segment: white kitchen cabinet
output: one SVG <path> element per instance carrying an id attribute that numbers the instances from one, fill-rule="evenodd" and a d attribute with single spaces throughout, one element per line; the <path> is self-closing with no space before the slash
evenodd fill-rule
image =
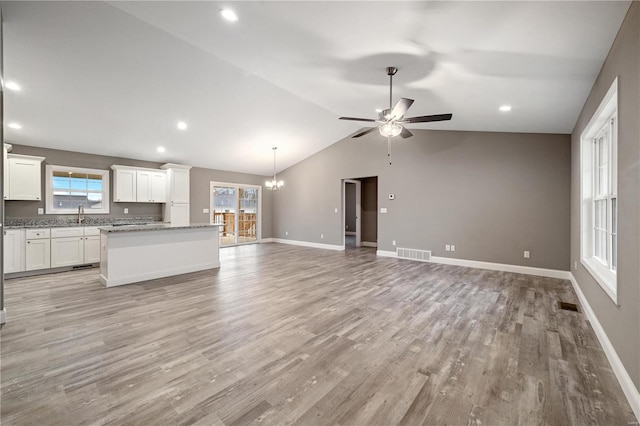
<path id="1" fill-rule="evenodd" d="M 146 170 L 137 170 L 136 197 L 136 202 L 145 202 L 162 203 L 166 201 L 166 194 L 167 190 L 166 183 L 166 173 L 163 171 Z"/>
<path id="2" fill-rule="evenodd" d="M 25 233 L 24 229 L 19 229 L 15 230 L 4 230 L 4 272 L 7 273 L 21 272 L 25 270 Z"/>
<path id="3" fill-rule="evenodd" d="M 9 189 L 9 180 L 8 157 L 8 151 L 12 150 L 12 145 L 4 143 L 3 146 L 4 175 L 3 177 L 4 181 L 3 182 L 4 190 L 3 195 L 4 193 L 4 199 L 8 199 Z"/>
<path id="4" fill-rule="evenodd" d="M 7 154 L 7 160 L 5 164 L 6 171 L 5 176 L 5 192 L 4 196 L 5 200 L 28 200 L 37 201 L 42 199 L 42 187 L 41 176 L 42 162 L 46 158 L 14 154 Z"/>
<path id="5" fill-rule="evenodd" d="M 100 262 L 100 236 L 99 235 L 93 236 L 84 237 L 84 256 L 83 263 L 96 263 Z"/>
<path id="6" fill-rule="evenodd" d="M 136 202 L 137 182 L 137 170 L 134 168 L 129 168 L 118 166 L 112 166 L 114 173 L 114 187 L 113 202 Z"/>
<path id="7" fill-rule="evenodd" d="M 84 263 L 84 237 L 66 237 L 62 238 L 51 238 L 51 267 L 53 268 L 67 266 L 79 265 Z"/>
<path id="8" fill-rule="evenodd" d="M 188 225 L 190 222 L 190 206 L 189 202 L 190 196 L 190 166 L 174 164 L 166 164 L 160 167 L 166 171 L 167 175 L 167 186 L 168 190 L 166 203 L 163 210 L 165 222 L 169 222 L 174 225 Z"/>
<path id="9" fill-rule="evenodd" d="M 26 240 L 25 261 L 26 271 L 29 271 L 43 269 L 47 269 L 51 267 L 51 256 L 50 251 L 51 245 L 51 240 L 48 238 L 42 239 Z"/>

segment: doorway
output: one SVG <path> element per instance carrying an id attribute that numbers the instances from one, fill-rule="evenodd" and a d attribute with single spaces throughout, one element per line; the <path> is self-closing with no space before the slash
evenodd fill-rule
<path id="1" fill-rule="evenodd" d="M 343 243 L 346 249 L 364 247 L 377 248 L 378 222 L 378 179 L 376 175 L 372 177 L 352 178 L 343 180 L 343 219 L 342 224 L 344 236 Z"/>
<path id="2" fill-rule="evenodd" d="M 253 243 L 259 242 L 260 236 L 260 220 L 261 190 L 260 186 L 215 182 L 211 182 L 211 204 L 210 223 L 222 225 L 219 229 L 220 246 L 226 246 Z"/>

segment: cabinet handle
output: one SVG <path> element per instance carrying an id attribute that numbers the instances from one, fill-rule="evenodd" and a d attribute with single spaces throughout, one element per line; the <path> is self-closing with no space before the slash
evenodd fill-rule
<path id="1" fill-rule="evenodd" d="M 27 244 L 30 244 L 31 242 L 32 241 L 27 241 Z"/>

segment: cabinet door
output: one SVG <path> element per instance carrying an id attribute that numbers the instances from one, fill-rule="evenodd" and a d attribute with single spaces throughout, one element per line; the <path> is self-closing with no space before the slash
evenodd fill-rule
<path id="1" fill-rule="evenodd" d="M 8 161 L 9 177 L 8 181 L 9 183 L 8 200 L 41 200 L 41 162 L 37 160 L 32 160 L 21 158 L 13 158 L 9 157 Z"/>
<path id="2" fill-rule="evenodd" d="M 57 267 L 79 265 L 84 263 L 84 242 L 83 237 L 69 237 L 65 238 L 55 238 L 51 239 L 51 267 L 53 268 Z"/>
<path id="3" fill-rule="evenodd" d="M 9 170 L 8 165 L 7 150 L 7 146 L 3 144 L 3 150 L 4 172 L 4 199 L 8 199 L 9 193 Z"/>
<path id="4" fill-rule="evenodd" d="M 171 184 L 171 200 L 175 203 L 189 203 L 189 179 L 190 171 L 182 169 L 172 169 Z"/>
<path id="5" fill-rule="evenodd" d="M 136 171 L 136 200 L 134 201 L 141 202 L 152 202 L 151 189 L 151 171 Z"/>
<path id="6" fill-rule="evenodd" d="M 84 263 L 96 263 L 100 262 L 100 236 L 98 235 L 96 236 L 90 236 L 84 238 Z"/>
<path id="7" fill-rule="evenodd" d="M 166 175 L 164 172 L 153 172 L 151 175 L 151 198 L 152 202 L 158 203 L 162 203 L 166 202 L 167 198 L 167 194 Z"/>
<path id="8" fill-rule="evenodd" d="M 4 233 L 4 272 L 7 273 L 20 272 L 25 270 L 25 263 L 24 259 L 25 249 L 25 234 L 24 230 L 6 230 Z"/>
<path id="9" fill-rule="evenodd" d="M 190 222 L 189 217 L 189 204 L 183 204 L 173 203 L 170 207 L 170 215 L 169 219 L 171 224 L 180 226 L 185 225 L 189 225 Z"/>
<path id="10" fill-rule="evenodd" d="M 50 252 L 50 239 L 40 239 L 36 240 L 26 240 L 26 258 L 25 263 L 27 271 L 50 268 L 50 263 L 51 259 Z"/>
<path id="11" fill-rule="evenodd" d="M 136 202 L 136 192 L 137 188 L 136 183 L 136 170 L 122 169 L 115 170 L 114 183 L 114 202 Z"/>

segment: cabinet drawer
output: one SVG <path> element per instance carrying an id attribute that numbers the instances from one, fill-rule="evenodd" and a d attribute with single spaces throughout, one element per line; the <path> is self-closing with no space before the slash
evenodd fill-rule
<path id="1" fill-rule="evenodd" d="M 84 236 L 98 236 L 100 235 L 100 231 L 98 227 L 85 227 L 84 230 Z"/>
<path id="2" fill-rule="evenodd" d="M 48 228 L 42 228 L 38 229 L 26 229 L 26 240 L 46 239 L 50 238 L 50 229 Z"/>
<path id="3" fill-rule="evenodd" d="M 51 238 L 74 237 L 84 236 L 84 231 L 82 227 L 74 227 L 72 228 L 51 228 Z"/>

